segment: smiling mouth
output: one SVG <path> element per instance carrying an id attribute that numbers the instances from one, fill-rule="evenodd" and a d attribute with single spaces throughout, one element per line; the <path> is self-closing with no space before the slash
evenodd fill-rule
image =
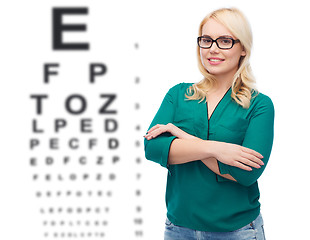
<path id="1" fill-rule="evenodd" d="M 210 58 L 208 58 L 209 61 L 214 62 L 219 62 L 224 61 L 224 59 Z"/>

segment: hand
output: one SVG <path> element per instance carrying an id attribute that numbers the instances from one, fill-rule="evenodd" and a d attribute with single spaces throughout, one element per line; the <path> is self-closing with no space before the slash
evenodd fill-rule
<path id="1" fill-rule="evenodd" d="M 219 161 L 225 164 L 236 167 L 248 171 L 252 171 L 252 167 L 256 168 L 260 168 L 264 163 L 261 159 L 264 157 L 259 153 L 253 150 L 239 145 L 222 142 L 213 142 L 214 144 L 214 157 Z"/>
<path id="2" fill-rule="evenodd" d="M 158 124 L 149 129 L 149 130 L 145 136 L 144 137 L 148 140 L 155 138 L 161 134 L 165 132 L 168 132 L 177 137 L 181 139 L 198 139 L 196 137 L 185 132 L 171 123 L 169 123 L 165 125 L 161 124 Z"/>

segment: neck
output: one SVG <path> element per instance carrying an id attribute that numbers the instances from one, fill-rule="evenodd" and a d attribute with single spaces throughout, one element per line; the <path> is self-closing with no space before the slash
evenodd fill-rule
<path id="1" fill-rule="evenodd" d="M 216 75 L 216 82 L 215 91 L 224 91 L 224 92 L 228 90 L 232 85 L 234 76 L 235 73 L 231 74 L 230 72 L 230 74 L 222 75 Z"/>

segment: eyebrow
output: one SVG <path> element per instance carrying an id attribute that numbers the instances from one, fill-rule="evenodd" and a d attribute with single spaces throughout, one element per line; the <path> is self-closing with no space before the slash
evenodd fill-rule
<path id="1" fill-rule="evenodd" d="M 227 37 L 232 38 L 234 38 L 232 36 L 228 35 L 222 35 L 217 38 Z M 206 37 L 213 38 L 211 36 L 207 35 L 202 35 L 202 37 Z"/>

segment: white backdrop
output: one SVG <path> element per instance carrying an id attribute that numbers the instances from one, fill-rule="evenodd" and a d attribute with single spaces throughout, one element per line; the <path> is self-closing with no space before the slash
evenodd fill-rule
<path id="1" fill-rule="evenodd" d="M 196 60 L 196 40 L 199 23 L 208 12 L 220 7 L 238 7 L 246 14 L 252 27 L 254 39 L 254 47 L 251 62 L 259 90 L 272 98 L 276 111 L 274 148 L 267 168 L 259 180 L 262 208 L 267 239 L 308 239 L 309 193 L 308 170 L 310 166 L 309 147 L 309 100 L 307 94 L 309 85 L 308 60 L 310 53 L 308 46 L 310 17 L 304 1 L 214 1 L 207 0 L 183 1 L 98 1 L 64 1 L 12 0 L 4 3 L 0 17 L 1 33 L 1 92 L 0 96 L 1 112 L 0 125 L 1 129 L 0 196 L 0 239 L 55 239 L 54 232 L 93 233 L 83 239 L 140 239 L 153 240 L 162 239 L 165 219 L 165 195 L 166 169 L 144 159 L 143 136 L 168 89 L 179 82 L 196 82 L 201 79 Z M 87 24 L 87 31 L 83 33 L 67 33 L 65 41 L 86 41 L 90 43 L 90 51 L 53 51 L 51 47 L 51 8 L 62 7 L 88 7 L 88 15 L 63 18 L 65 22 Z M 118 99 L 110 107 L 117 110 L 117 114 L 111 117 L 118 121 L 118 131 L 110 134 L 103 132 L 103 120 L 108 117 L 97 114 L 102 101 L 98 94 L 115 93 Z M 86 112 L 80 116 L 73 116 L 64 111 L 63 102 L 72 93 L 79 93 L 87 99 L 88 107 Z M 87 171 L 92 177 L 102 173 L 101 181 L 33 181 L 33 174 L 69 177 L 73 173 L 80 176 Z M 42 136 L 42 146 L 34 151 L 29 149 L 29 140 L 38 136 L 31 131 L 31 119 L 37 119 L 45 132 Z M 108 69 L 107 74 L 97 78 L 96 84 L 89 84 L 88 71 L 89 63 L 105 63 Z M 43 63 L 60 62 L 59 76 L 52 76 L 50 84 L 43 84 Z M 55 208 L 92 208 L 93 212 L 85 215 L 60 213 L 46 214 L 51 206 Z M 31 94 L 47 94 L 50 98 L 44 103 L 43 116 L 36 116 L 34 100 L 29 99 Z M 92 134 L 84 134 L 78 131 L 80 118 L 92 118 Z M 60 133 L 54 133 L 53 128 L 54 118 L 65 118 L 69 125 Z M 63 142 L 73 137 L 79 138 L 81 147 L 75 152 Z M 120 143 L 117 150 L 107 150 L 107 141 L 109 137 L 117 138 Z M 59 150 L 53 151 L 46 144 L 53 136 L 60 139 Z M 87 138 L 98 138 L 98 145 L 92 152 L 87 147 Z M 56 159 L 54 166 L 45 166 L 43 158 L 51 155 Z M 74 158 L 88 155 L 88 165 L 80 166 Z M 72 164 L 64 166 L 59 159 L 66 154 L 72 157 Z M 104 165 L 96 165 L 94 160 L 97 155 L 104 155 Z M 82 191 L 83 197 L 64 196 L 68 189 L 74 193 Z M 30 159 L 33 155 L 41 159 L 36 167 L 30 165 Z M 71 217 L 93 221 L 90 226 L 77 220 L 66 220 Z M 88 197 L 87 192 L 94 194 L 100 190 L 104 196 Z M 37 197 L 37 193 L 45 194 L 51 190 L 52 197 Z M 112 156 L 118 156 L 121 160 L 113 165 Z M 60 221 L 64 221 L 74 226 L 60 226 Z M 96 218 L 100 218 L 100 226 L 95 226 Z M 63 197 L 54 196 L 61 189 Z M 94 212 L 96 207 L 100 207 L 100 214 Z M 115 174 L 116 178 L 111 181 L 110 174 Z M 50 223 L 55 219 L 55 227 Z M 58 239 L 66 239 L 59 234 Z"/>

